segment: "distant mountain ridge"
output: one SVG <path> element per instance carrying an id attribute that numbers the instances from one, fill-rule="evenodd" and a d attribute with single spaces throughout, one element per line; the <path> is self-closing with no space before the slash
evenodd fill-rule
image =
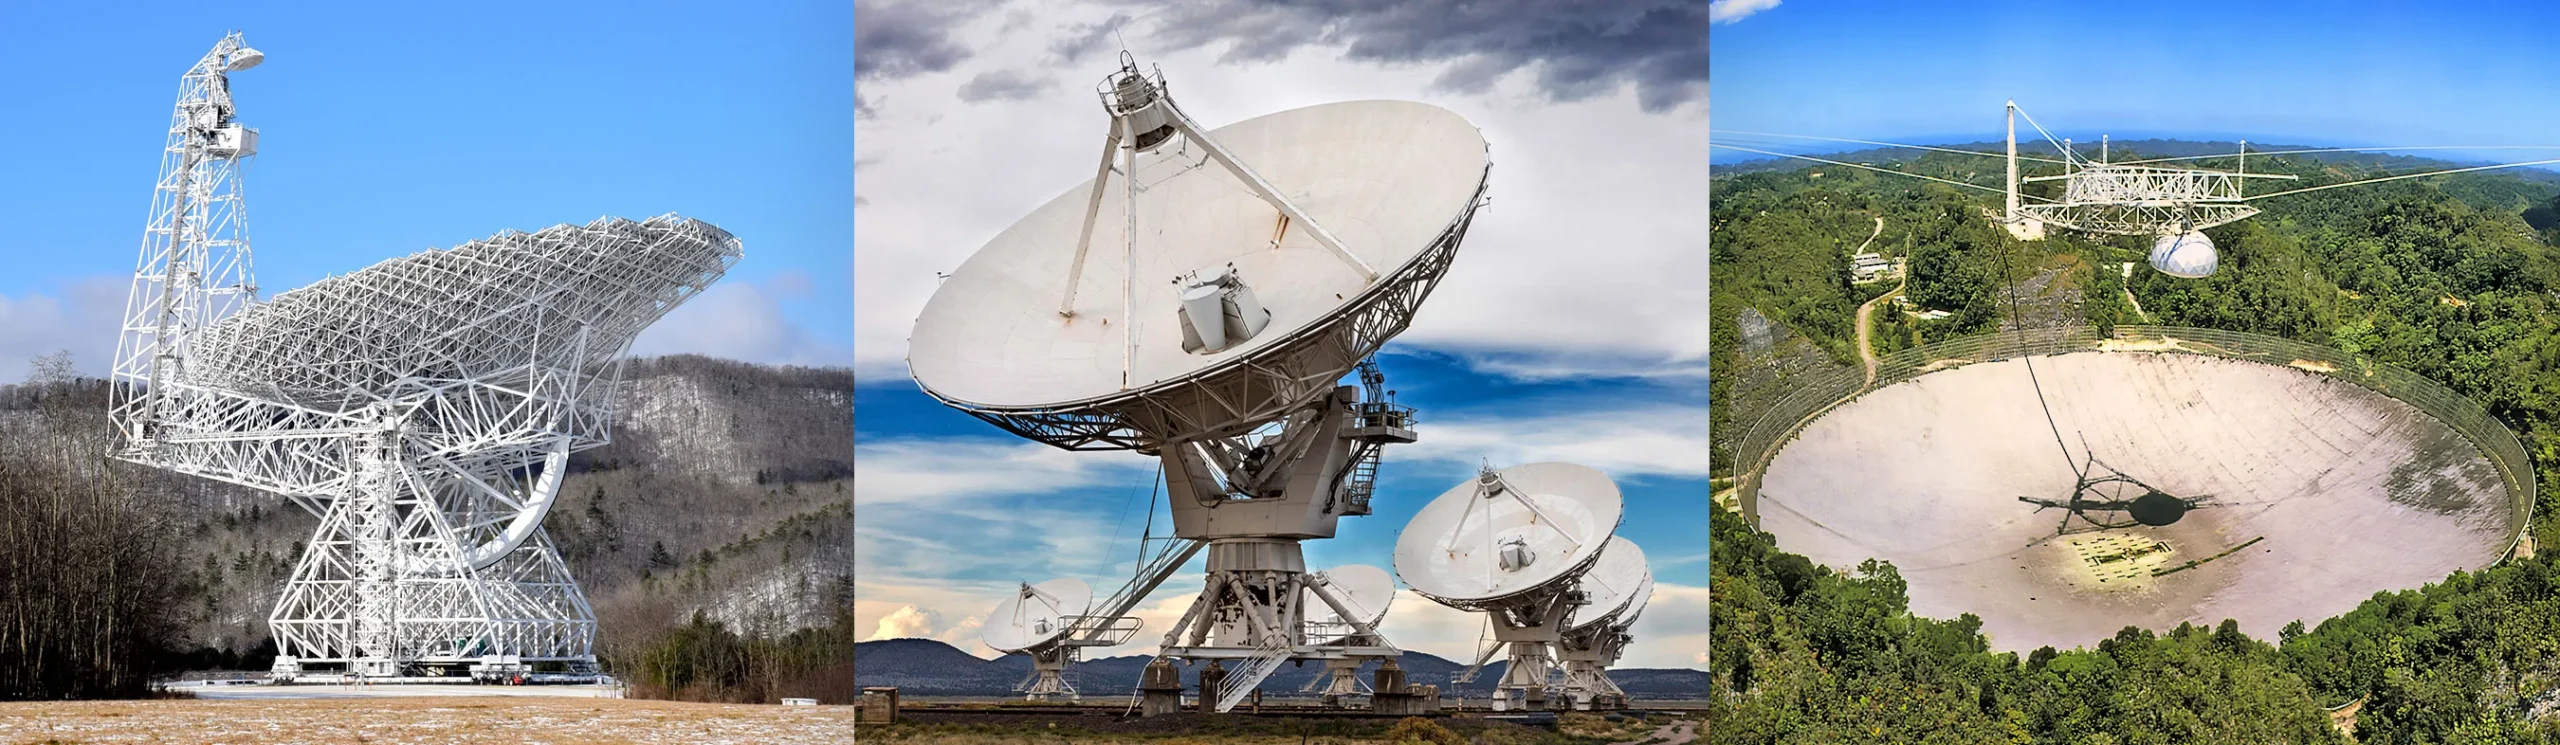
<path id="1" fill-rule="evenodd" d="M 854 674 L 859 686 L 897 686 L 906 694 L 958 696 L 1005 696 L 1033 670 L 1027 655 L 1006 655 L 989 661 L 935 639 L 903 638 L 860 642 L 855 645 Z M 1705 698 L 1711 678 L 1707 671 L 1686 669 L 1612 669 L 1608 675 L 1633 698 L 1652 700 L 1693 700 Z M 1448 681 L 1466 665 L 1425 653 L 1408 651 L 1398 660 L 1411 683 L 1438 685 L 1444 693 L 1455 691 L 1472 697 L 1487 695 L 1506 669 L 1504 662 L 1489 663 L 1469 685 L 1455 686 Z M 1088 697 L 1126 694 L 1133 689 L 1150 657 L 1131 655 L 1083 661 L 1069 667 L 1070 680 Z M 1318 664 L 1282 668 L 1261 686 L 1268 696 L 1294 694 L 1325 673 Z M 1197 686 L 1197 666 L 1182 669 L 1186 686 Z M 1367 681 L 1375 664 L 1362 667 L 1362 680 Z"/>
<path id="2" fill-rule="evenodd" d="M 2114 158 L 2177 158 L 2236 155 L 2240 150 L 2238 141 L 2146 138 L 2111 140 L 2106 146 Z M 2374 151 L 2313 153 L 2284 156 L 2309 159 L 2320 162 L 2384 167 L 2396 170 L 2417 170 L 2485 165 L 2499 161 L 2459 161 Z M 1861 149 L 1800 153 L 1825 159 L 1868 164 L 1904 162 L 1932 152 L 1906 147 L 1875 147 Z M 1714 175 L 1720 177 L 1772 171 L 1785 171 L 1824 165 L 1798 158 L 1762 156 L 1758 159 L 1713 166 Z M 2000 140 L 1956 143 L 1915 142 L 1911 144 L 2002 155 L 2006 144 Z M 2038 137 L 2022 133 L 2018 145 L 2020 157 L 2054 158 L 2058 155 L 2053 145 Z M 2560 172 L 2528 167 L 2508 171 L 2520 178 L 2535 182 L 2560 184 Z M 2269 152 L 2320 149 L 2325 147 L 2251 142 L 2248 150 L 2253 157 Z M 2090 159 L 2098 158 L 2101 145 L 2097 142 L 2074 141 L 2071 149 Z M 2560 151 L 2546 151 L 2550 154 L 2523 159 L 2531 161 L 2560 156 Z M 1818 148 L 1830 143 L 1806 141 L 1805 148 Z M 1766 149 L 1760 143 L 1745 146 Z"/>

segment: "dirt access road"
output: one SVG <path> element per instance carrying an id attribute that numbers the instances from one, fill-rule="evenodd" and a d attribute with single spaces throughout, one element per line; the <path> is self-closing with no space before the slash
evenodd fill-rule
<path id="1" fill-rule="evenodd" d="M 853 742 L 854 706 L 799 707 L 709 704 L 613 699 L 542 697 L 378 697 L 292 700 L 150 700 L 0 703 L 0 743 L 181 743 L 281 745 L 356 743 L 550 743 L 562 745 L 615 745 L 630 743 L 768 744 Z"/>
<path id="2" fill-rule="evenodd" d="M 1895 289 L 1877 297 L 1860 306 L 1857 311 L 1855 324 L 1858 349 L 1865 370 L 1865 383 L 1861 390 L 1873 387 L 1878 369 L 1878 361 L 1871 344 L 1872 328 L 1872 311 L 1880 304 L 1884 304 L 1901 294 L 1907 285 L 1908 271 L 1905 266 Z M 1883 222 L 1880 216 L 1875 218 L 1874 232 L 1854 253 L 1862 253 L 1880 234 Z"/>

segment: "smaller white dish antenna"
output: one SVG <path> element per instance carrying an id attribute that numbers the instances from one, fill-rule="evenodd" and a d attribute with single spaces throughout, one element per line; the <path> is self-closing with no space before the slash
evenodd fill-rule
<path id="1" fill-rule="evenodd" d="M 1092 600 L 1091 588 L 1082 579 L 1058 578 L 1035 584 L 1025 583 L 1019 586 L 1016 593 L 998 604 L 988 617 L 981 638 L 991 648 L 1008 653 L 1023 652 L 1056 640 L 1067 632 L 1078 616 L 1084 615 Z"/>
<path id="2" fill-rule="evenodd" d="M 1655 588 L 1655 579 L 1648 573 L 1641 582 L 1628 607 L 1612 619 L 1613 626 L 1623 629 L 1629 627 L 1640 617 L 1641 613 L 1647 606 Z"/>
<path id="3" fill-rule="evenodd" d="M 1627 611 L 1641 593 L 1649 593 L 1651 578 L 1647 561 L 1640 547 L 1625 538 L 1612 536 L 1608 541 L 1599 558 L 1578 580 L 1578 589 L 1586 596 L 1586 604 L 1575 610 L 1568 623 L 1567 630 L 1578 630 L 1611 621 Z"/>
<path id="4" fill-rule="evenodd" d="M 2212 275 L 2218 269 L 2218 251 L 2208 236 L 2200 230 L 2190 230 L 2157 238 L 2149 256 L 2150 265 L 2162 273 L 2181 278 L 2203 278 Z"/>
<path id="5" fill-rule="evenodd" d="M 1396 593 L 1395 580 L 1386 570 L 1372 565 L 1354 564 L 1331 568 L 1318 573 L 1326 580 L 1328 589 L 1352 611 L 1359 621 L 1374 627 L 1382 621 Z M 1354 635 L 1354 627 L 1309 590 L 1302 606 L 1307 609 L 1309 623 L 1321 631 L 1322 640 L 1310 639 L 1317 643 L 1327 643 Z"/>
<path id="6" fill-rule="evenodd" d="M 1422 508 L 1399 536 L 1394 556 L 1397 574 L 1417 592 L 1451 607 L 1477 611 L 1500 605 L 1502 601 L 1557 586 L 1577 577 L 1599 559 L 1622 518 L 1622 496 L 1613 482 L 1596 469 L 1568 463 L 1552 462 L 1482 470 L 1477 477 L 1450 489 Z"/>
<path id="7" fill-rule="evenodd" d="M 243 46 L 231 52 L 223 66 L 225 72 L 235 72 L 250 69 L 262 63 L 264 57 L 263 53 L 253 48 Z"/>

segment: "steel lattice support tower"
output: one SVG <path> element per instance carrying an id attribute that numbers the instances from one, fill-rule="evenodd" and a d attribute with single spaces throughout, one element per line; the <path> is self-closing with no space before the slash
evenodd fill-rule
<path id="1" fill-rule="evenodd" d="M 392 677 L 475 664 L 475 670 L 519 672 L 531 663 L 560 663 L 573 673 L 594 670 L 594 614 L 540 525 L 557 497 L 571 453 L 608 443 L 622 356 L 641 330 L 721 277 L 743 255 L 737 238 L 706 223 L 670 215 L 639 221 L 607 219 L 491 238 L 394 259 L 261 301 L 255 295 L 238 184 L 239 161 L 255 153 L 256 133 L 236 124 L 226 75 L 263 59 L 230 34 L 186 74 L 115 360 L 113 415 L 125 439 L 124 459 L 279 494 L 321 518 L 270 616 L 280 678 L 299 674 L 303 663 L 342 665 L 355 677 Z"/>

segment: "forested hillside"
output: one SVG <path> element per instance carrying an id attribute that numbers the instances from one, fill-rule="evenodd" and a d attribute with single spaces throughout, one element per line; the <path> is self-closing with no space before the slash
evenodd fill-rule
<path id="1" fill-rule="evenodd" d="M 615 444 L 579 455 L 545 524 L 598 613 L 600 653 L 609 668 L 657 695 L 750 701 L 823 689 L 827 698 L 850 699 L 852 627 L 851 374 L 846 370 L 773 367 L 679 355 L 629 363 Z M 0 507 L 0 527 L 30 536 L 0 549 L 34 551 L 21 563 L 0 562 L 0 605 L 33 592 L 38 613 L 103 612 L 72 573 L 113 570 L 57 561 L 65 541 L 143 568 L 116 575 L 141 606 L 141 620 L 120 628 L 136 649 L 109 686 L 128 692 L 147 674 L 199 668 L 264 669 L 274 650 L 264 619 L 317 519 L 274 496 L 105 460 L 113 433 L 104 419 L 104 387 L 100 381 L 71 379 L 58 361 L 45 378 L 0 390 L 0 494 L 72 513 L 43 522 L 44 512 Z M 26 669 L 0 657 L 0 670 Z"/>
<path id="2" fill-rule="evenodd" d="M 1909 259 L 1911 309 L 1947 311 L 1936 321 L 1880 309 L 1873 350 L 1880 353 L 2014 323 L 2147 323 L 2232 329 L 2306 340 L 2419 372 L 2473 398 L 2523 438 L 2539 470 L 2532 545 L 2560 537 L 2560 187 L 2546 175 L 2469 174 L 2336 189 L 2263 201 L 2264 214 L 2208 231 L 2221 250 L 2221 271 L 2201 281 L 2164 276 L 2142 264 L 2149 241 L 2053 235 L 2042 241 L 2016 241 L 1990 219 L 2000 196 L 1887 174 L 1820 165 L 1717 177 L 1713 215 L 1717 474 L 1730 474 L 1729 438 L 1797 370 L 1856 364 L 1855 308 L 1886 288 L 1850 285 L 1847 254 L 1883 216 L 1880 250 Z M 2261 641 L 2230 628 L 2130 629 L 2090 650 L 2040 650 L 2024 658 L 1988 652 L 1975 620 L 1911 617 L 1894 567 L 1875 562 L 1847 574 L 1811 564 L 1719 508 L 1713 548 L 1717 740 L 1736 742 L 2330 742 L 2330 707 L 2360 743 L 2560 741 L 2560 570 L 2544 552 L 2414 590 L 2378 595 L 2353 612 Z M 2286 189 L 2445 165 L 2395 157 L 2250 157 L 2248 170 L 2296 174 Z M 1996 186 L 1999 159 L 1939 153 L 1896 160 L 1907 171 Z M 2118 142 L 2119 159 L 2145 154 Z"/>

